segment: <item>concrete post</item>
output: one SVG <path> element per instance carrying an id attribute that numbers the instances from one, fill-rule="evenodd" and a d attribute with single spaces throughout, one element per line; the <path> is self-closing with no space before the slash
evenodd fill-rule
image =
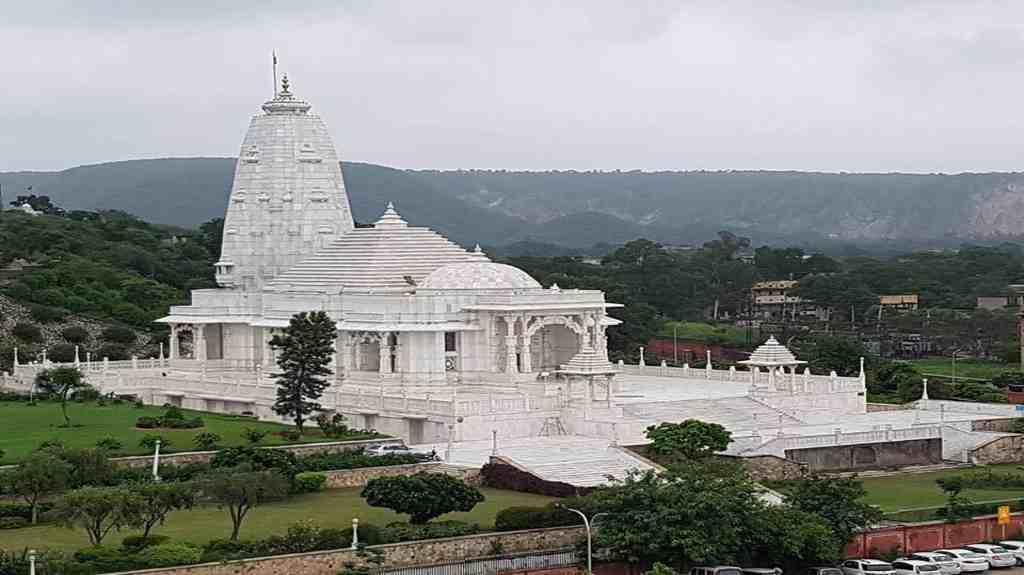
<path id="1" fill-rule="evenodd" d="M 156 440 L 152 466 L 152 477 L 155 482 L 159 482 L 160 478 L 158 473 L 159 469 L 159 462 L 161 442 L 160 440 Z"/>
<path id="2" fill-rule="evenodd" d="M 358 518 L 352 518 L 352 536 L 351 549 L 356 550 L 358 547 L 358 526 L 359 522 Z"/>

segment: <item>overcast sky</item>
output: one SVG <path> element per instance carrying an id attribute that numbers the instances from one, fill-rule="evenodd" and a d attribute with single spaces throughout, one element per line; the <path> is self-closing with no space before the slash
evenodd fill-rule
<path id="1" fill-rule="evenodd" d="M 0 24 L 3 88 L 0 92 L 0 170 L 49 169 L 132 158 L 236 155 L 250 117 L 272 93 L 270 53 L 275 49 L 297 95 L 310 101 L 329 126 L 342 158 L 409 168 L 602 169 L 771 169 L 944 172 L 1024 169 L 1024 2 L 814 1 L 521 1 L 159 0 L 34 0 L 4 3 Z"/>

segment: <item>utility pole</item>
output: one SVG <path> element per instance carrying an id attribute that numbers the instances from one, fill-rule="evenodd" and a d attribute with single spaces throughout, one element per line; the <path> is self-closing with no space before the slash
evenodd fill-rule
<path id="1" fill-rule="evenodd" d="M 673 323 L 673 362 L 674 366 L 678 366 L 678 349 L 677 334 L 678 322 Z"/>

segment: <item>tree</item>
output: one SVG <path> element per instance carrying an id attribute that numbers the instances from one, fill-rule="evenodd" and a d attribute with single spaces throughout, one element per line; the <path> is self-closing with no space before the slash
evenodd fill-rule
<path id="1" fill-rule="evenodd" d="M 289 491 L 289 482 L 279 473 L 272 471 L 253 471 L 251 467 L 243 465 L 233 468 L 221 469 L 209 475 L 202 485 L 201 491 L 221 507 L 228 510 L 232 523 L 231 540 L 238 540 L 241 524 L 252 509 L 261 504 L 286 497 Z"/>
<path id="2" fill-rule="evenodd" d="M 142 500 L 135 492 L 125 487 L 84 487 L 67 493 L 59 500 L 54 512 L 57 522 L 68 528 L 80 527 L 86 531 L 92 545 L 100 545 L 105 537 L 113 530 L 140 525 L 142 520 Z"/>
<path id="3" fill-rule="evenodd" d="M 879 521 L 883 515 L 879 509 L 863 502 L 866 492 L 861 482 L 854 478 L 825 477 L 812 475 L 798 480 L 793 483 L 786 500 L 788 505 L 792 508 L 822 517 L 832 530 L 838 541 L 844 544 L 850 540 L 855 532 Z"/>
<path id="4" fill-rule="evenodd" d="M 153 527 L 164 522 L 168 514 L 172 511 L 182 509 L 191 509 L 195 503 L 195 495 L 194 486 L 186 482 L 170 482 L 168 483 L 145 483 L 135 488 L 135 492 L 140 501 L 140 523 L 143 530 L 143 537 L 148 537 Z"/>
<path id="5" fill-rule="evenodd" d="M 754 515 L 751 520 L 756 523 L 753 535 L 754 539 L 750 543 L 754 550 L 752 563 L 758 565 L 768 565 L 782 567 L 784 573 L 796 573 L 809 565 L 829 565 L 837 563 L 848 540 L 840 540 L 822 516 L 785 506 L 767 506 L 759 513 Z"/>
<path id="6" fill-rule="evenodd" d="M 1020 386 L 1024 386 L 1024 374 L 1019 371 L 1011 371 L 1003 371 L 992 378 L 991 383 L 997 387 L 1004 389 L 1011 385 Z"/>
<path id="7" fill-rule="evenodd" d="M 65 422 L 63 427 L 71 427 L 71 421 L 67 411 L 67 401 L 72 392 L 86 386 L 81 371 L 74 367 L 58 367 L 40 372 L 36 378 L 35 384 L 39 387 L 52 393 L 60 399 L 62 414 Z"/>
<path id="8" fill-rule="evenodd" d="M 860 358 L 869 358 L 870 354 L 864 346 L 862 342 L 855 338 L 835 336 L 818 336 L 808 340 L 799 341 L 799 348 L 800 356 L 806 358 L 811 369 L 820 372 L 836 371 L 839 376 L 854 376 L 860 373 Z"/>
<path id="9" fill-rule="evenodd" d="M 211 432 L 202 432 L 193 437 L 193 442 L 199 450 L 215 450 L 220 442 L 222 441 L 222 437 L 218 434 Z"/>
<path id="10" fill-rule="evenodd" d="M 292 417 L 301 434 L 306 416 L 322 408 L 317 401 L 329 385 L 326 377 L 334 373 L 328 368 L 333 354 L 333 343 L 337 334 L 334 321 L 323 311 L 302 312 L 293 316 L 283 334 L 275 335 L 269 344 L 279 352 L 277 362 L 282 372 L 274 374 L 277 384 L 277 398 L 273 407 L 276 414 Z"/>
<path id="11" fill-rule="evenodd" d="M 459 479 L 440 473 L 421 472 L 410 476 L 383 477 L 370 480 L 360 494 L 370 506 L 384 507 L 399 513 L 410 515 L 410 523 L 423 524 L 443 514 L 458 511 L 467 512 L 484 500 L 483 494 L 476 488 Z"/>
<path id="12" fill-rule="evenodd" d="M 14 469 L 3 474 L 0 478 L 6 489 L 24 500 L 31 510 L 31 520 L 33 524 L 37 523 L 39 502 L 45 497 L 63 490 L 68 485 L 70 468 L 68 464 L 51 453 L 44 451 L 39 451 L 32 454 Z"/>
<path id="13" fill-rule="evenodd" d="M 752 519 L 766 506 L 758 497 L 756 485 L 742 474 L 713 476 L 693 467 L 685 467 L 678 471 L 633 473 L 617 484 L 597 490 L 588 497 L 593 512 L 607 512 L 594 534 L 595 546 L 606 551 L 614 558 L 631 562 L 660 562 L 670 565 L 705 564 L 735 564 L 743 560 L 754 537 L 752 531 L 758 523 Z"/>
<path id="14" fill-rule="evenodd" d="M 714 423 L 707 423 L 692 418 L 679 423 L 673 423 L 665 422 L 658 425 L 647 427 L 646 436 L 651 442 L 648 448 L 650 452 L 656 455 L 668 458 L 680 458 L 688 460 L 698 460 L 707 458 L 717 452 L 725 451 L 732 440 L 731 433 L 721 425 Z"/>

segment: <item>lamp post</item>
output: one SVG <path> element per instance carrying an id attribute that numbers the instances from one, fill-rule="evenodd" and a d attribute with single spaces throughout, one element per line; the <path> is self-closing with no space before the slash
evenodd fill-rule
<path id="1" fill-rule="evenodd" d="M 678 324 L 673 322 L 673 366 L 676 367 L 678 366 L 678 353 L 677 332 Z"/>
<path id="2" fill-rule="evenodd" d="M 358 518 L 352 518 L 352 538 L 351 549 L 355 550 L 358 549 L 358 526 L 359 522 Z"/>
<path id="3" fill-rule="evenodd" d="M 956 366 L 957 354 L 961 350 L 957 349 L 952 352 L 952 385 L 956 385 Z"/>
<path id="4" fill-rule="evenodd" d="M 30 566 L 29 575 L 36 575 L 36 551 L 33 549 L 29 551 L 29 568 Z"/>
<path id="5" fill-rule="evenodd" d="M 559 504 L 558 506 L 562 508 L 575 513 L 583 519 L 587 537 L 587 575 L 593 575 L 592 564 L 592 526 L 594 521 L 599 517 L 603 515 L 607 515 L 607 513 L 598 513 L 592 516 L 589 520 L 582 511 Z"/>
<path id="6" fill-rule="evenodd" d="M 155 483 L 160 481 L 158 470 L 161 442 L 158 438 L 155 442 L 155 447 L 153 460 L 152 467 L 152 476 Z"/>

